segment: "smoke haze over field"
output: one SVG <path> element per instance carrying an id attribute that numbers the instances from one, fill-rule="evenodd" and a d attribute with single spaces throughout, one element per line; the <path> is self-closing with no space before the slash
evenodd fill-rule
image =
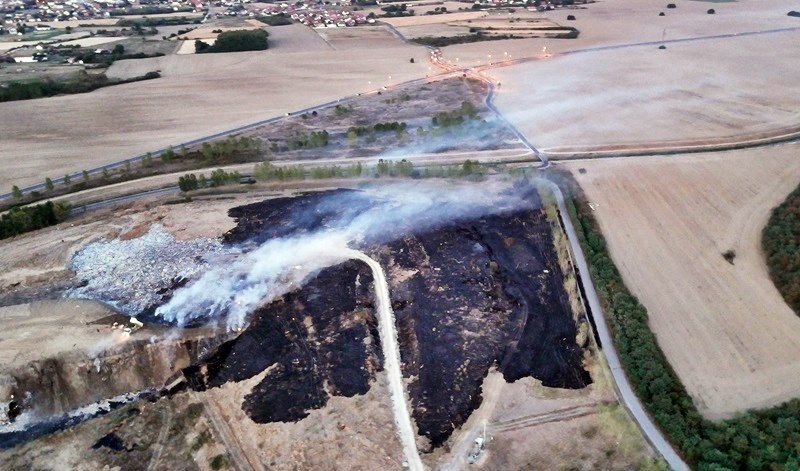
<path id="1" fill-rule="evenodd" d="M 233 261 L 210 267 L 199 279 L 176 291 L 171 300 L 157 310 L 156 314 L 182 325 L 194 319 L 219 316 L 227 313 L 227 326 L 232 329 L 243 325 L 247 314 L 260 305 L 299 287 L 318 270 L 341 262 L 349 258 L 347 248 L 388 242 L 411 232 L 420 232 L 456 221 L 492 213 L 501 213 L 531 206 L 524 198 L 507 183 L 473 185 L 438 182 L 416 182 L 371 187 L 363 190 L 332 193 L 292 217 L 298 224 L 282 237 L 270 239 Z"/>

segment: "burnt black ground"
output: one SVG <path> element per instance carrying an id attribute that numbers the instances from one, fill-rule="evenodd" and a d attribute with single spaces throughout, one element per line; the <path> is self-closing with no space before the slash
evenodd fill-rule
<path id="1" fill-rule="evenodd" d="M 429 438 L 432 446 L 441 446 L 481 403 L 481 384 L 490 367 L 497 364 L 508 382 L 531 376 L 550 387 L 583 388 L 592 381 L 582 366 L 583 349 L 575 343 L 576 330 L 552 241 L 551 230 L 534 191 L 528 190 L 531 207 L 508 214 L 486 216 L 455 222 L 379 244 L 372 241 L 360 248 L 379 260 L 387 273 L 397 324 L 405 375 L 418 377 L 409 387 L 414 417 L 421 434 Z M 255 311 L 246 330 L 237 338 L 224 344 L 206 359 L 199 389 L 251 378 L 272 366 L 262 381 L 246 396 L 243 408 L 255 422 L 292 421 L 304 418 L 311 409 L 323 407 L 331 394 L 349 396 L 365 393 L 382 365 L 373 307 L 372 277 L 365 265 L 353 261 L 321 270 L 303 288 Z M 254 246 L 274 237 L 284 237 L 347 224 L 360 213 L 377 204 L 362 193 L 342 190 L 267 201 L 230 210 L 239 225 L 224 238 L 229 243 Z M 347 195 L 345 205 L 332 194 Z M 400 282 L 399 271 L 413 274 Z"/>
<path id="2" fill-rule="evenodd" d="M 206 370 L 203 386 L 194 388 L 215 387 L 230 381 L 240 381 L 257 375 L 272 365 L 276 365 L 245 399 L 244 409 L 255 422 L 295 421 L 305 417 L 309 410 L 324 407 L 330 394 L 350 397 L 367 392 L 370 380 L 382 365 L 379 342 L 370 340 L 370 345 L 365 345 L 365 338 L 377 339 L 375 319 L 372 313 L 372 275 L 367 267 L 355 262 L 347 262 L 337 266 L 324 269 L 301 290 L 290 293 L 279 300 L 257 310 L 252 317 L 251 324 L 235 339 L 224 344 L 205 361 Z"/>

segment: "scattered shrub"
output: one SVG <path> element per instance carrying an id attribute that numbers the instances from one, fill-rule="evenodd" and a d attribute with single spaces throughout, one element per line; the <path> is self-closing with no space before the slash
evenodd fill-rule
<path id="1" fill-rule="evenodd" d="M 723 258 L 729 263 L 732 265 L 734 264 L 734 260 L 736 256 L 736 254 L 734 250 L 728 250 L 722 254 Z"/>

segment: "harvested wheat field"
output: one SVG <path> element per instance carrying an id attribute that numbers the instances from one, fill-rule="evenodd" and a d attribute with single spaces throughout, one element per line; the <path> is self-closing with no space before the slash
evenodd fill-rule
<path id="1" fill-rule="evenodd" d="M 496 41 L 445 47 L 445 59 L 459 58 L 462 65 L 486 61 L 487 54 L 504 61 L 506 53 L 514 58 L 535 57 L 533 61 L 485 71 L 503 84 L 495 104 L 532 142 L 554 158 L 593 151 L 697 145 L 710 138 L 728 142 L 745 138 L 755 138 L 800 127 L 800 99 L 795 92 L 800 75 L 800 50 L 793 46 L 800 38 L 800 23 L 785 14 L 791 9 L 791 3 L 738 2 L 717 6 L 717 15 L 706 15 L 707 2 L 687 2 L 668 10 L 645 1 L 622 4 L 613 1 L 574 11 L 576 22 L 562 22 L 563 11 L 551 13 L 548 18 L 577 28 L 582 32 L 577 40 L 541 40 Z M 667 40 L 691 39 L 684 42 L 668 43 L 664 51 L 657 48 L 663 34 Z M 667 12 L 665 18 L 657 15 L 662 9 Z M 799 28 L 786 31 L 769 31 L 786 28 Z M 597 45 L 608 49 L 593 50 Z M 710 39 L 714 35 L 729 35 Z"/>
<path id="2" fill-rule="evenodd" d="M 293 24 L 274 27 L 266 27 L 269 35 L 269 47 L 275 51 L 280 52 L 298 52 L 327 51 L 333 48 L 313 29 L 301 24 Z"/>
<path id="3" fill-rule="evenodd" d="M 443 48 L 446 57 L 459 57 L 463 60 L 485 62 L 486 53 L 491 50 L 505 50 L 517 57 L 535 57 L 545 45 L 549 53 L 559 53 L 587 48 L 650 41 L 660 41 L 665 34 L 667 40 L 694 37 L 747 32 L 799 26 L 796 18 L 788 17 L 787 12 L 798 9 L 794 0 L 779 0 L 768 2 L 748 0 L 715 5 L 701 1 L 682 2 L 674 9 L 666 9 L 667 2 L 660 3 L 649 0 L 609 0 L 588 4 L 584 8 L 564 9 L 542 12 L 527 12 L 517 9 L 511 16 L 516 19 L 545 18 L 563 26 L 576 27 L 580 32 L 578 39 L 540 39 L 481 42 L 448 46 Z M 785 40 L 775 46 L 788 46 L 795 43 Z M 716 9 L 716 15 L 709 15 L 705 12 L 712 7 Z M 623 70 L 612 63 L 606 65 L 609 69 Z M 576 20 L 568 22 L 567 15 L 574 15 Z M 658 15 L 662 12 L 666 14 L 662 17 Z M 772 58 L 777 58 L 773 50 Z"/>
<path id="4" fill-rule="evenodd" d="M 486 16 L 489 13 L 485 11 L 470 11 L 466 12 L 450 13 L 438 15 L 431 15 L 407 17 L 385 18 L 380 20 L 397 28 L 401 28 L 405 27 L 434 24 L 445 24 L 451 22 L 472 20 Z"/>
<path id="5" fill-rule="evenodd" d="M 664 51 L 652 45 L 581 53 L 559 56 L 488 72 L 503 83 L 496 100 L 498 107 L 536 145 L 554 158 L 600 150 L 620 150 L 698 145 L 711 138 L 728 142 L 788 131 L 800 127 L 800 96 L 795 92 L 800 76 L 800 50 L 781 44 L 800 41 L 799 31 L 786 32 L 672 44 Z M 776 59 L 775 48 L 781 49 L 781 59 Z"/>
<path id="6" fill-rule="evenodd" d="M 403 42 L 385 26 L 360 26 L 356 28 L 319 28 L 312 30 L 317 34 L 332 48 L 338 50 L 344 50 L 355 49 L 364 51 L 365 44 L 369 44 L 370 48 L 379 47 L 399 47 L 403 46 Z"/>
<path id="7" fill-rule="evenodd" d="M 0 179 L 0 189 L 7 192 L 13 184 L 24 186 L 42 182 L 47 175 L 52 178 L 113 162 L 194 139 L 366 91 L 391 79 L 395 83 L 426 76 L 428 52 L 423 48 L 400 44 L 396 46 L 372 48 L 367 58 L 363 50 L 283 52 L 278 49 L 257 52 L 169 56 L 147 59 L 117 61 L 107 72 L 110 77 L 134 77 L 153 70 L 161 70 L 162 78 L 100 89 L 90 93 L 5 103 L 0 108 L 0 139 L 4 143 L 0 152 L 0 164 L 5 171 Z"/>
<path id="8" fill-rule="evenodd" d="M 651 326 L 666 356 L 700 409 L 710 419 L 726 418 L 746 409 L 767 407 L 800 396 L 800 319 L 784 302 L 768 276 L 760 245 L 760 235 L 772 208 L 781 202 L 800 182 L 800 146 L 796 143 L 753 150 L 708 154 L 572 162 L 564 164 L 575 176 L 596 210 L 595 215 L 608 242 L 610 251 L 628 286 L 649 310 Z M 736 253 L 732 264 L 727 262 L 722 254 L 730 249 Z"/>

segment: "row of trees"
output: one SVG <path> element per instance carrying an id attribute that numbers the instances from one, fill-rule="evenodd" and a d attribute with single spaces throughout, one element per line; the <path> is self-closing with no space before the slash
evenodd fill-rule
<path id="1" fill-rule="evenodd" d="M 768 223 L 763 230 L 762 243 L 770 273 L 771 278 L 789 306 L 800 316 L 800 186 L 798 186 L 783 203 L 774 209 Z"/>
<path id="2" fill-rule="evenodd" d="M 187 174 L 179 178 L 178 183 L 180 190 L 184 192 L 195 190 L 208 187 L 219 187 L 234 183 L 238 183 L 242 176 L 237 172 L 227 172 L 222 169 L 213 170 L 209 179 L 202 173 L 198 176 L 193 173 Z"/>
<path id="3" fill-rule="evenodd" d="M 359 142 L 359 137 L 366 135 L 366 143 L 370 144 L 377 141 L 376 133 L 394 132 L 397 139 L 404 141 L 408 136 L 407 127 L 407 123 L 403 122 L 387 122 L 385 123 L 377 123 L 372 126 L 352 126 L 348 129 L 346 134 L 350 145 L 355 145 Z"/>
<path id="4" fill-rule="evenodd" d="M 405 3 L 400 5 L 390 5 L 385 7 L 381 7 L 381 10 L 385 12 L 380 16 L 389 18 L 393 17 L 414 16 L 415 12 L 412 8 L 410 11 Z"/>
<path id="5" fill-rule="evenodd" d="M 205 142 L 201 145 L 200 154 L 205 162 L 216 162 L 225 160 L 242 155 L 254 155 L 260 153 L 262 146 L 262 141 L 259 139 L 242 136 L 238 138 L 230 136 L 228 138 L 211 143 Z M 181 155 L 186 156 L 185 150 L 181 150 Z M 168 149 L 168 153 L 172 149 Z M 172 156 L 175 155 L 173 151 Z"/>
<path id="6" fill-rule="evenodd" d="M 103 74 L 88 74 L 83 70 L 71 79 L 66 81 L 58 81 L 47 78 L 39 78 L 7 82 L 0 89 L 0 102 L 23 100 L 47 97 L 63 94 L 73 94 L 89 92 L 103 87 L 152 79 L 161 77 L 158 72 L 149 72 L 142 76 L 121 80 L 110 80 Z"/>
<path id="7" fill-rule="evenodd" d="M 649 327 L 647 310 L 628 290 L 608 253 L 605 242 L 586 202 L 569 200 L 567 204 L 570 216 L 576 223 L 580 240 L 591 266 L 591 274 L 611 325 L 622 362 L 636 392 L 659 426 L 679 449 L 684 458 L 700 470 L 797 470 L 800 466 L 800 400 L 794 400 L 772 409 L 745 413 L 731 420 L 715 423 L 703 418 L 669 364 Z M 575 185 L 572 190 L 579 191 Z"/>
<path id="8" fill-rule="evenodd" d="M 313 167 L 307 173 L 302 165 L 288 166 L 277 166 L 269 162 L 258 163 L 254 168 L 253 176 L 260 181 L 268 181 L 301 180 L 309 177 L 314 179 L 327 178 L 351 178 L 365 176 L 372 176 L 379 178 L 384 176 L 414 178 L 426 177 L 435 178 L 451 178 L 479 176 L 483 174 L 483 169 L 479 162 L 468 159 L 459 165 L 426 167 L 422 172 L 414 168 L 413 163 L 405 159 L 399 161 L 380 159 L 375 167 L 374 171 L 364 168 L 360 162 L 347 166 L 327 166 Z"/>
<path id="9" fill-rule="evenodd" d="M 0 217 L 0 240 L 27 232 L 54 225 L 63 220 L 68 216 L 71 207 L 66 203 L 58 203 L 48 202 L 40 205 L 13 208 Z"/>

